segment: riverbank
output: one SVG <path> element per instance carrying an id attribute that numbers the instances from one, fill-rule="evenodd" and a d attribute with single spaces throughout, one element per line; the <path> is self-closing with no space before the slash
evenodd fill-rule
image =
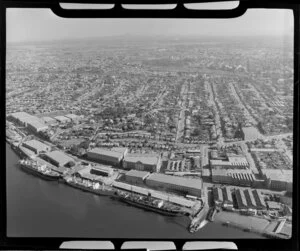
<path id="1" fill-rule="evenodd" d="M 276 227 L 279 223 L 279 221 L 270 221 L 266 219 L 252 216 L 245 216 L 238 213 L 221 211 L 223 212 L 221 212 L 216 214 L 214 223 L 224 225 L 228 227 L 235 228 L 242 230 L 246 232 L 250 232 L 258 234 L 265 237 L 274 238 L 286 239 L 290 237 L 291 237 L 291 230 L 289 233 L 289 229 L 287 229 L 285 234 L 275 233 L 275 229 Z"/>

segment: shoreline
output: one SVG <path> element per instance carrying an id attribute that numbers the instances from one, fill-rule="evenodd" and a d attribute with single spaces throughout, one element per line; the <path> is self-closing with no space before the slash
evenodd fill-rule
<path id="1" fill-rule="evenodd" d="M 242 230 L 247 233 L 248 232 L 254 233 L 259 235 L 263 238 L 287 239 L 291 237 L 292 236 L 287 236 L 280 234 L 274 232 L 274 230 L 279 222 L 280 221 L 273 220 L 275 221 L 269 221 L 269 220 L 252 216 L 245 216 L 238 213 L 222 211 L 218 213 L 217 213 L 215 217 L 215 221 L 211 223 L 213 223 L 225 226 L 232 228 L 236 228 Z"/>

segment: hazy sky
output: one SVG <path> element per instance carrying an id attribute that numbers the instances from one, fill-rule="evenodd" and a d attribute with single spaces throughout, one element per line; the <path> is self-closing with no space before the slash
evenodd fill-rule
<path id="1" fill-rule="evenodd" d="M 232 36 L 239 35 L 243 36 L 260 35 L 275 35 L 292 34 L 293 28 L 293 13 L 289 10 L 267 10 L 263 9 L 249 10 L 242 16 L 234 19 L 221 19 L 217 20 L 207 19 L 73 19 L 61 18 L 57 16 L 48 9 L 7 9 L 7 42 L 30 41 L 41 41 L 80 38 L 98 37 L 105 36 L 130 34 L 131 35 L 202 35 L 213 35 Z"/>

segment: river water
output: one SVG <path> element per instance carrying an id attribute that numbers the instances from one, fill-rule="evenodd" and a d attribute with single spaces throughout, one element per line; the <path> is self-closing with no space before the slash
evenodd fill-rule
<path id="1" fill-rule="evenodd" d="M 56 181 L 46 181 L 38 177 L 32 175 L 25 172 L 16 165 L 19 158 L 7 143 L 6 147 L 7 189 L 7 235 L 10 237 L 69 237 L 82 238 L 86 237 L 95 238 L 193 238 L 261 238 L 261 236 L 230 228 L 211 222 L 194 234 L 190 234 L 187 230 L 189 222 L 188 218 L 179 218 L 169 217 L 130 206 L 106 197 L 94 195 L 65 185 Z"/>

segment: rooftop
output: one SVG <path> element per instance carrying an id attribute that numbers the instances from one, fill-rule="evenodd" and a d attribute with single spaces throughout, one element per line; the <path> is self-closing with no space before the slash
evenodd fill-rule
<path id="1" fill-rule="evenodd" d="M 62 152 L 58 151 L 54 151 L 44 154 L 51 159 L 55 160 L 55 161 L 59 162 L 60 165 L 64 165 L 71 161 L 74 161 L 73 158 L 70 157 Z"/>
<path id="2" fill-rule="evenodd" d="M 166 175 L 157 173 L 152 173 L 147 179 L 147 180 L 151 180 L 169 184 L 172 184 L 181 186 L 196 189 L 201 189 L 202 187 L 202 180 L 200 179 L 187 178 L 175 176 Z"/>
<path id="3" fill-rule="evenodd" d="M 150 174 L 150 173 L 145 171 L 131 170 L 127 172 L 126 175 L 126 176 L 130 176 L 142 178 L 146 178 L 144 177 Z"/>
<path id="4" fill-rule="evenodd" d="M 129 154 L 124 157 L 124 161 L 131 162 L 135 162 L 133 163 L 140 162 L 147 165 L 156 165 L 158 163 L 159 159 L 159 155 L 153 154 Z"/>
<path id="5" fill-rule="evenodd" d="M 121 150 L 117 151 L 113 150 L 114 148 L 111 149 L 111 150 L 104 148 L 93 148 L 95 149 L 91 149 L 88 153 L 92 153 L 96 154 L 109 156 L 117 158 L 119 158 L 123 157 L 123 155 L 125 151 L 123 153 Z"/>
<path id="6" fill-rule="evenodd" d="M 37 140 L 34 139 L 29 141 L 24 142 L 25 145 L 32 147 L 36 149 L 44 149 L 50 147 L 50 146 L 43 143 Z"/>

